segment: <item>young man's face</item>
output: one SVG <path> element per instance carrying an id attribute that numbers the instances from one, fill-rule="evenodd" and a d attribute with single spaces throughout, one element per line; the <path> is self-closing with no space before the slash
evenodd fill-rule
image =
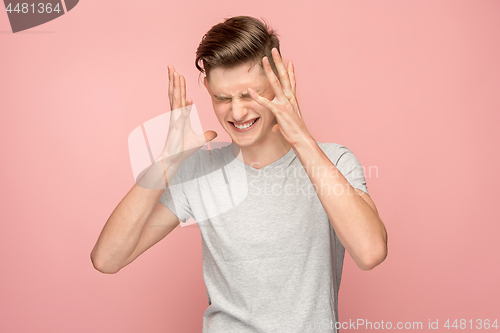
<path id="1" fill-rule="evenodd" d="M 273 125 L 277 123 L 274 115 L 269 109 L 262 106 L 252 99 L 246 88 L 250 87 L 255 90 L 258 94 L 272 101 L 275 96 L 274 92 L 264 72 L 258 64 L 250 68 L 250 65 L 245 64 L 233 69 L 229 69 L 215 68 L 210 70 L 210 80 L 209 83 L 205 76 L 204 83 L 211 97 L 214 110 L 217 117 L 223 128 L 230 136 L 233 142 L 240 147 L 249 147 L 257 143 L 263 143 L 267 141 L 273 141 L 275 136 L 271 131 Z M 235 125 L 245 127 L 254 122 L 250 127 L 237 129 Z"/>

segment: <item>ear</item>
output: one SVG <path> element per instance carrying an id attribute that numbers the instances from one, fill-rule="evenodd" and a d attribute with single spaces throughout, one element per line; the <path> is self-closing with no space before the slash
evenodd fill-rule
<path id="1" fill-rule="evenodd" d="M 208 85 L 208 81 L 206 76 L 205 75 L 203 82 L 204 80 L 204 84 L 207 90 L 208 92 L 209 90 Z"/>

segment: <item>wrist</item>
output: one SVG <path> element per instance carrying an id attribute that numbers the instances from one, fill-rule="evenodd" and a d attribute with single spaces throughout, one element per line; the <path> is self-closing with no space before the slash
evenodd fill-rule
<path id="1" fill-rule="evenodd" d="M 291 143 L 290 143 L 293 149 L 296 151 L 304 150 L 313 149 L 317 144 L 313 137 L 308 133 L 293 141 L 295 142 Z"/>
<path id="2" fill-rule="evenodd" d="M 137 186 L 147 189 L 166 189 L 171 179 L 173 178 L 179 167 L 179 163 L 172 162 L 170 158 L 163 158 L 160 155 L 154 162 L 153 164 L 148 167 L 142 175 L 136 182 Z"/>

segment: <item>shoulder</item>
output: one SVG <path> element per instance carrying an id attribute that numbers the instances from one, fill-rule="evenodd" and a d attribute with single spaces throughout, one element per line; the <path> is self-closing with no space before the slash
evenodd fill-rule
<path id="1" fill-rule="evenodd" d="M 342 160 L 349 159 L 353 159 L 351 158 L 356 156 L 354 154 L 350 149 L 344 145 L 337 143 L 329 142 L 323 143 L 316 141 L 318 145 L 331 161 L 335 164 L 336 166 L 343 156 Z"/>
<path id="2" fill-rule="evenodd" d="M 361 190 L 368 194 L 369 194 L 367 189 L 365 176 L 363 167 L 357 157 L 349 148 L 344 145 L 336 143 L 318 143 L 318 146 L 322 149 L 336 167 L 354 188 Z"/>
<path id="3" fill-rule="evenodd" d="M 201 148 L 188 158 L 182 162 L 180 169 L 182 170 L 183 180 L 186 180 L 186 177 L 190 179 L 194 179 L 212 172 L 222 167 L 230 162 L 232 156 L 232 148 L 230 144 L 226 143 L 211 143 L 211 149 L 205 146 Z"/>

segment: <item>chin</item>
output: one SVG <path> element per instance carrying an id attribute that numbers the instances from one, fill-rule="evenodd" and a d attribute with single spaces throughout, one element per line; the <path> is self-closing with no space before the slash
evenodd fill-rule
<path id="1" fill-rule="evenodd" d="M 255 140 L 254 139 L 248 140 L 241 140 L 241 138 L 235 138 L 233 137 L 231 141 L 240 147 L 249 147 L 255 144 Z"/>

